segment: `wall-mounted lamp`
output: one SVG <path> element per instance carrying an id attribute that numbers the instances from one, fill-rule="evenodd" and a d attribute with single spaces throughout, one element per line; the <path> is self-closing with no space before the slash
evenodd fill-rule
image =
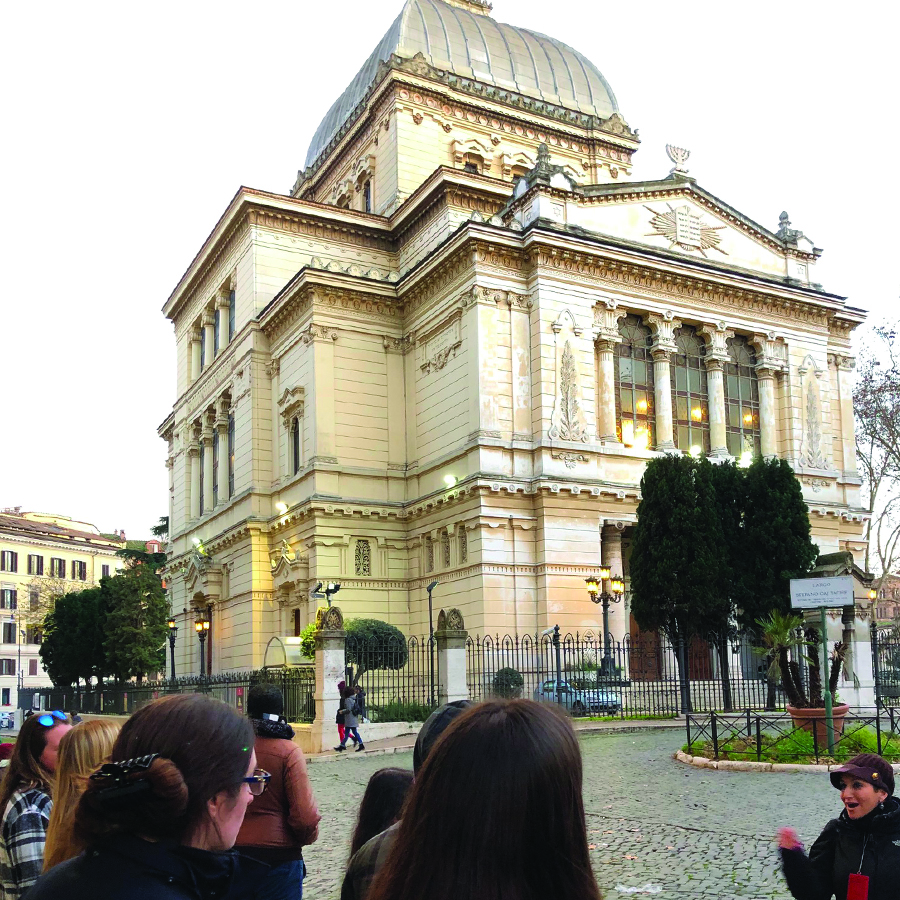
<path id="1" fill-rule="evenodd" d="M 275 507 L 276 511 L 281 515 L 286 514 L 289 508 L 287 504 L 283 502 L 276 502 Z"/>
<path id="2" fill-rule="evenodd" d="M 457 483 L 457 479 L 453 474 L 449 474 L 443 477 L 444 482 L 447 488 L 450 489 L 454 487 Z"/>

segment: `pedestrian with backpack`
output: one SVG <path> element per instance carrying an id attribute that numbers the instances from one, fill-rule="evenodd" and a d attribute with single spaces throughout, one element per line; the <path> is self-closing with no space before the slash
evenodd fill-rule
<path id="1" fill-rule="evenodd" d="M 333 749 L 342 753 L 346 748 L 346 743 L 348 736 L 355 743 L 357 752 L 366 749 L 358 731 L 358 723 L 359 708 L 356 695 L 358 689 L 347 685 L 342 692 L 341 710 L 344 714 L 344 736 L 338 746 Z"/>

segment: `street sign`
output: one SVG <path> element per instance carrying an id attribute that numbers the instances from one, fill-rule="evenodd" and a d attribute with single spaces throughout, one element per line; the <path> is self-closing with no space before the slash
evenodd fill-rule
<path id="1" fill-rule="evenodd" d="M 854 589 L 852 576 L 842 576 L 831 578 L 816 578 L 790 579 L 791 608 L 798 609 L 831 608 L 850 606 L 854 605 Z"/>

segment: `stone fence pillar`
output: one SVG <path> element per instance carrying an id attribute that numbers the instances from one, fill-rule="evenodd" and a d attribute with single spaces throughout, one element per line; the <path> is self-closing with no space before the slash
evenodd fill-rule
<path id="1" fill-rule="evenodd" d="M 312 729 L 312 752 L 320 752 L 330 746 L 336 734 L 335 720 L 340 701 L 337 683 L 344 679 L 345 655 L 345 632 L 343 626 L 343 616 L 339 607 L 332 606 L 327 608 L 319 608 L 317 612 L 315 639 L 315 718 Z"/>
<path id="2" fill-rule="evenodd" d="M 439 692 L 438 701 L 440 705 L 469 698 L 466 673 L 466 645 L 467 633 L 462 615 L 457 608 L 439 612 L 435 637 L 437 647 Z"/>

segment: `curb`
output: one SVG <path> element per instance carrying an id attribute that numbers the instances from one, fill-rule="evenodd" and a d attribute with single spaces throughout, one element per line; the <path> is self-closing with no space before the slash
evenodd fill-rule
<path id="1" fill-rule="evenodd" d="M 649 722 L 626 725 L 611 725 L 600 723 L 575 728 L 577 737 L 583 734 L 624 734 L 664 730 L 683 729 L 683 723 L 675 721 L 653 723 Z M 410 743 L 388 747 L 373 747 L 360 752 L 364 757 L 370 755 L 390 755 L 413 750 L 417 735 L 410 735 Z M 340 753 L 333 751 L 324 751 L 318 754 L 311 754 L 306 756 L 306 762 L 329 762 L 357 755 L 355 750 L 351 753 Z"/>
<path id="2" fill-rule="evenodd" d="M 705 757 L 694 757 L 680 750 L 674 754 L 674 758 L 679 762 L 699 768 L 704 768 L 736 772 L 768 772 L 785 773 L 828 772 L 840 768 L 843 763 L 823 764 L 797 764 L 726 760 L 712 760 Z M 891 764 L 896 775 L 900 772 L 900 763 Z"/>

